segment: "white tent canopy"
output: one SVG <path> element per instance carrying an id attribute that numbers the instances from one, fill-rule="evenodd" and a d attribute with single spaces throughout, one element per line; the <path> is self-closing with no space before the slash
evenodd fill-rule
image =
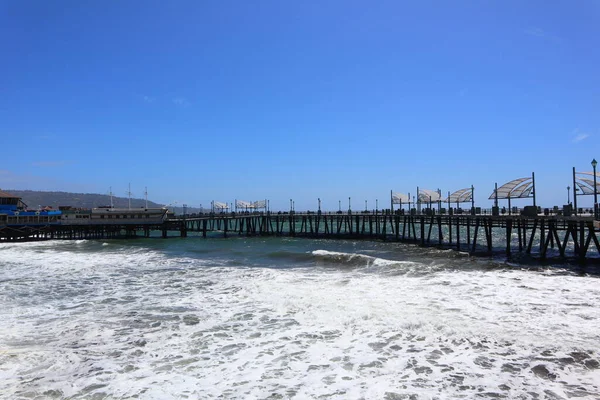
<path id="1" fill-rule="evenodd" d="M 267 200 L 261 200 L 253 202 L 251 202 L 240 200 L 236 200 L 236 208 L 245 209 L 259 209 L 266 208 L 267 204 Z"/>
<path id="2" fill-rule="evenodd" d="M 532 194 L 533 188 L 533 177 L 528 177 L 526 178 L 519 178 L 511 181 L 501 186 L 497 190 L 497 198 L 500 199 L 523 198 L 527 198 Z M 496 199 L 496 190 L 494 190 L 488 199 Z"/>
<path id="3" fill-rule="evenodd" d="M 575 182 L 582 195 L 587 195 L 594 194 L 594 172 L 578 172 L 577 175 L 583 175 L 589 176 L 593 178 L 579 177 Z M 597 186 L 600 186 L 600 174 L 598 171 L 596 174 L 597 179 L 596 180 Z M 597 189 L 597 187 L 595 192 L 600 193 Z"/>
<path id="4" fill-rule="evenodd" d="M 421 202 L 436 202 L 441 200 L 441 194 L 437 191 L 430 190 L 426 189 L 419 189 L 418 196 L 418 200 Z"/>
<path id="5" fill-rule="evenodd" d="M 448 198 L 446 198 L 445 202 L 456 203 L 458 203 L 471 202 L 473 198 L 472 195 L 472 188 L 466 188 L 455 191 L 454 193 L 450 194 Z"/>
<path id="6" fill-rule="evenodd" d="M 392 193 L 392 204 L 406 204 L 410 203 L 410 198 L 407 194 L 401 193 Z"/>
<path id="7" fill-rule="evenodd" d="M 267 206 L 267 201 L 265 200 L 260 200 L 252 203 L 253 207 L 257 209 L 266 208 Z"/>
<path id="8" fill-rule="evenodd" d="M 236 200 L 235 206 L 237 207 L 235 208 L 243 208 L 241 209 L 249 208 L 253 208 L 253 206 L 251 202 L 240 200 Z"/>
<path id="9" fill-rule="evenodd" d="M 227 209 L 230 207 L 225 203 L 221 202 L 213 201 L 213 207 L 216 209 L 225 210 L 223 209 Z"/>

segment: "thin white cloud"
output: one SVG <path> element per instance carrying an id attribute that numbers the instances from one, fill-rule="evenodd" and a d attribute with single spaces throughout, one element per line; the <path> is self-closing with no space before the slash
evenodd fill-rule
<path id="1" fill-rule="evenodd" d="M 561 38 L 557 36 L 538 27 L 530 27 L 526 29 L 525 28 L 524 33 L 530 36 L 537 37 L 537 38 L 550 40 L 556 42 L 560 42 Z"/>
<path id="2" fill-rule="evenodd" d="M 590 137 L 590 135 L 586 133 L 579 133 L 573 138 L 573 142 L 576 143 L 578 143 Z"/>
<path id="3" fill-rule="evenodd" d="M 156 99 L 155 97 L 145 95 L 142 97 L 145 102 L 149 103 L 153 103 Z"/>
<path id="4" fill-rule="evenodd" d="M 32 163 L 33 166 L 38 167 L 48 168 L 51 167 L 60 167 L 65 165 L 70 164 L 70 161 L 58 160 L 54 160 L 56 161 L 40 161 Z"/>
<path id="5" fill-rule="evenodd" d="M 540 28 L 534 27 L 530 27 L 525 30 L 525 33 L 531 36 L 542 37 L 546 37 L 547 35 L 547 33 L 543 30 Z"/>
<path id="6" fill-rule="evenodd" d="M 186 98 L 182 97 L 176 97 L 172 99 L 173 103 L 178 106 L 185 107 L 190 106 L 191 104 Z"/>

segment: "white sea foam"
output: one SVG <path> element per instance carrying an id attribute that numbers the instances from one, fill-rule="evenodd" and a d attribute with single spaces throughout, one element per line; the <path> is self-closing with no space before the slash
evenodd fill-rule
<path id="1" fill-rule="evenodd" d="M 169 256 L 156 250 L 120 245 L 104 247 L 93 241 L 86 243 L 45 242 L 21 246 L 0 244 L 0 392 L 8 398 L 60 397 L 163 398 L 287 398 L 380 399 L 414 395 L 418 398 L 528 397 L 584 398 L 591 399 L 600 397 L 599 353 L 600 333 L 600 287 L 597 279 L 515 269 L 481 270 L 429 269 L 427 274 L 377 274 L 368 268 L 342 269 L 299 268 L 293 269 L 244 268 L 222 266 L 218 261 Z M 358 264 L 392 266 L 399 269 L 430 266 L 360 255 Z M 316 250 L 313 256 L 352 258 L 350 253 Z"/>
<path id="2" fill-rule="evenodd" d="M 315 250 L 310 253 L 322 260 L 327 260 L 342 266 L 347 264 L 353 266 L 362 267 L 375 266 L 377 267 L 397 265 L 416 265 L 417 263 L 410 261 L 391 260 L 358 253 L 351 253 L 332 251 L 324 250 Z"/>

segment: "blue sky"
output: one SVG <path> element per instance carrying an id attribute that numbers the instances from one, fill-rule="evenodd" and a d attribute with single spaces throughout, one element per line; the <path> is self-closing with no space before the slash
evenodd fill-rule
<path id="1" fill-rule="evenodd" d="M 84 1 L 1 1 L 0 6 L 0 133 L 3 151 L 0 166 L 0 188 L 78 191 L 124 195 L 130 182 L 134 194 L 141 198 L 147 185 L 150 199 L 165 204 L 175 201 L 193 206 L 218 201 L 269 199 L 272 209 L 287 209 L 292 197 L 298 209 L 315 208 L 320 197 L 325 209 L 337 209 L 339 199 L 363 206 L 365 201 L 389 205 L 389 191 L 415 193 L 416 187 L 454 191 L 474 184 L 477 205 L 487 206 L 494 186 L 535 172 L 539 205 L 564 204 L 573 168 L 589 172 L 592 158 L 600 159 L 600 4 L 596 1 L 458 1 L 454 2 L 348 1 Z M 519 200 L 515 204 L 528 205 L 531 200 Z M 590 195 L 578 202 L 591 204 Z"/>

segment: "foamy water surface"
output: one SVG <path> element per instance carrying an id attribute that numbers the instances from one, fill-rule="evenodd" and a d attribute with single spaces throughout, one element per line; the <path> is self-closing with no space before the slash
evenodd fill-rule
<path id="1" fill-rule="evenodd" d="M 237 398 L 424 399 L 469 398 L 600 398 L 600 281 L 595 276 L 577 275 L 558 268 L 526 269 L 442 253 L 420 257 L 404 254 L 401 245 L 282 239 L 252 239 L 206 240 L 193 238 L 169 240 L 46 242 L 0 245 L 0 398 Z"/>

